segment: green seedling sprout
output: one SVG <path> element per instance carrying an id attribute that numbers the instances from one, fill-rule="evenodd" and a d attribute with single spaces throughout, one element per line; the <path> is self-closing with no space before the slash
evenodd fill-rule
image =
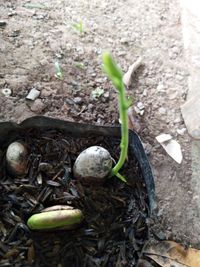
<path id="1" fill-rule="evenodd" d="M 85 67 L 84 63 L 80 62 L 74 62 L 75 67 L 77 67 L 79 69 L 84 70 L 85 68 Z"/>
<path id="2" fill-rule="evenodd" d="M 123 81 L 123 74 L 121 70 L 117 65 L 110 54 L 107 52 L 105 52 L 102 57 L 103 61 L 103 69 L 104 71 L 112 82 L 116 89 L 118 93 L 119 110 L 120 116 L 121 125 L 121 129 L 120 156 L 118 161 L 112 170 L 110 176 L 116 176 L 123 181 L 126 182 L 126 179 L 120 173 L 119 175 L 119 171 L 122 167 L 127 157 L 128 149 L 129 138 L 128 125 L 128 116 L 127 109 L 132 105 L 132 101 L 128 98 L 126 97 L 125 88 Z"/>
<path id="3" fill-rule="evenodd" d="M 78 23 L 76 23 L 72 25 L 75 30 L 81 35 L 83 34 L 83 22 L 81 21 Z"/>
<path id="4" fill-rule="evenodd" d="M 63 75 L 59 62 L 55 62 L 55 73 L 56 71 L 55 77 L 58 79 L 62 80 L 63 79 Z"/>
<path id="5" fill-rule="evenodd" d="M 127 157 L 128 149 L 129 136 L 128 127 L 128 117 L 127 110 L 133 102 L 126 97 L 124 84 L 123 83 L 123 73 L 117 65 L 109 53 L 105 52 L 103 55 L 103 69 L 115 87 L 118 93 L 119 109 L 121 125 L 121 129 L 120 156 L 118 161 L 111 171 L 110 177 L 115 176 L 122 180 L 123 182 L 127 182 L 126 181 L 125 177 L 120 174 L 119 171 L 122 167 Z M 45 209 L 41 213 L 33 215 L 28 219 L 27 224 L 31 230 L 45 230 L 72 229 L 83 220 L 83 215 L 81 211 L 68 206 L 56 206 Z M 55 63 L 56 72 L 56 76 L 60 79 L 62 78 L 62 72 L 60 66 L 58 62 Z"/>

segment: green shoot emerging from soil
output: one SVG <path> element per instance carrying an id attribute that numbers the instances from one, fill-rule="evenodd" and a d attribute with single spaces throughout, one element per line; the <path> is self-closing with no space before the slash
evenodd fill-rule
<path id="1" fill-rule="evenodd" d="M 63 74 L 59 63 L 57 62 L 55 62 L 55 73 L 56 71 L 55 77 L 58 79 L 62 80 L 63 78 Z"/>
<path id="2" fill-rule="evenodd" d="M 83 34 L 83 22 L 81 21 L 78 23 L 76 23 L 72 25 L 75 30 L 81 35 Z"/>
<path id="3" fill-rule="evenodd" d="M 130 106 L 132 103 L 132 101 L 126 97 L 125 91 L 125 87 L 123 83 L 123 74 L 113 59 L 111 55 L 107 52 L 106 51 L 103 55 L 103 69 L 104 71 L 112 82 L 116 89 L 118 93 L 119 111 L 120 115 L 121 127 L 121 140 L 120 147 L 121 151 L 120 153 L 120 157 L 117 163 L 112 170 L 110 176 L 116 176 L 123 181 L 126 182 L 126 179 L 122 175 L 118 173 L 119 171 L 122 167 L 127 157 L 128 149 L 129 136 L 128 127 L 128 117 L 127 110 Z"/>

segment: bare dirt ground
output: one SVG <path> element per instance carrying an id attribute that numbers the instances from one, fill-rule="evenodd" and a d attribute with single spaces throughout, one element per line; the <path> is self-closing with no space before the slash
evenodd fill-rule
<path id="1" fill-rule="evenodd" d="M 49 1 L 6 1 L 0 0 L 0 89 L 8 88 L 12 90 L 11 97 L 0 96 L 0 121 L 12 120 L 19 123 L 26 118 L 38 114 L 67 120 L 106 125 L 118 125 L 117 94 L 101 70 L 101 54 L 105 49 L 111 52 L 124 71 L 141 55 L 143 59 L 143 65 L 137 71 L 131 88 L 128 93 L 134 96 L 135 105 L 141 101 L 144 106 L 144 114 L 138 118 L 141 127 L 139 133 L 147 150 L 154 171 L 159 210 L 158 219 L 154 227 L 159 238 L 167 238 L 193 245 L 200 246 L 200 230 L 198 210 L 195 205 L 195 196 L 190 184 L 191 172 L 190 145 L 190 139 L 186 131 L 181 135 L 176 131 L 185 128 L 180 111 L 180 105 L 184 103 L 187 92 L 187 81 L 188 75 L 183 53 L 180 10 L 178 1 L 154 0 L 120 0 L 86 1 L 82 0 L 72 1 L 63 0 Z M 154 138 L 161 133 L 170 133 L 181 145 L 184 159 L 180 166 L 173 161 L 164 151 Z M 40 96 L 34 101 L 29 101 L 25 98 L 32 87 L 40 91 Z M 55 76 L 54 62 L 59 62 L 63 73 L 63 80 L 59 80 Z M 80 36 L 72 25 L 82 20 L 84 33 Z M 92 92 L 97 88 L 104 89 L 104 94 L 94 99 Z"/>

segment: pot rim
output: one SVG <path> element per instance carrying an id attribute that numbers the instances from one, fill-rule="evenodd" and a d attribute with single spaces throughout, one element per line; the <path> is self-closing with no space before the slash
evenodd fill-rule
<path id="1" fill-rule="evenodd" d="M 4 147 L 12 141 L 5 142 L 3 136 L 10 136 L 9 140 L 13 139 L 17 134 L 18 136 L 21 130 L 25 130 L 31 128 L 47 130 L 52 129 L 57 129 L 62 130 L 66 133 L 73 136 L 78 137 L 84 134 L 84 138 L 92 134 L 96 134 L 106 136 L 112 136 L 116 138 L 120 138 L 121 130 L 121 126 L 114 126 L 98 125 L 83 123 L 75 122 L 53 118 L 45 116 L 34 116 L 26 119 L 18 124 L 14 122 L 0 122 L 0 149 L 2 146 Z M 131 150 L 136 158 L 139 164 L 146 187 L 148 197 L 149 211 L 149 216 L 154 217 L 157 212 L 157 206 L 155 192 L 155 187 L 154 178 L 151 167 L 140 138 L 138 134 L 134 131 L 129 129 L 129 146 Z"/>

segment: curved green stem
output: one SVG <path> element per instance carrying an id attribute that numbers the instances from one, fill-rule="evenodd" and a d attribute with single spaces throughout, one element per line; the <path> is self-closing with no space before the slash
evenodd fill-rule
<path id="1" fill-rule="evenodd" d="M 123 74 L 121 70 L 119 69 L 109 53 L 104 53 L 103 56 L 103 68 L 105 72 L 113 83 L 118 92 L 119 111 L 120 115 L 121 125 L 121 138 L 120 147 L 121 151 L 120 153 L 120 157 L 117 163 L 114 167 L 111 172 L 111 177 L 115 175 L 116 176 L 120 179 L 124 181 L 126 181 L 126 179 L 121 175 L 118 172 L 122 167 L 127 157 L 128 149 L 129 136 L 128 127 L 128 115 L 127 110 L 130 106 L 131 104 L 130 99 L 126 99 L 125 88 L 123 82 Z"/>
<path id="2" fill-rule="evenodd" d="M 122 167 L 127 157 L 128 147 L 128 119 L 126 103 L 125 88 L 123 88 L 123 89 L 119 91 L 118 100 L 119 98 L 119 108 L 121 124 L 121 139 L 120 148 L 121 150 L 120 157 L 117 163 L 114 167 L 111 172 L 111 176 L 113 176 L 117 174 L 118 172 Z M 123 83 L 121 86 L 124 87 Z"/>

